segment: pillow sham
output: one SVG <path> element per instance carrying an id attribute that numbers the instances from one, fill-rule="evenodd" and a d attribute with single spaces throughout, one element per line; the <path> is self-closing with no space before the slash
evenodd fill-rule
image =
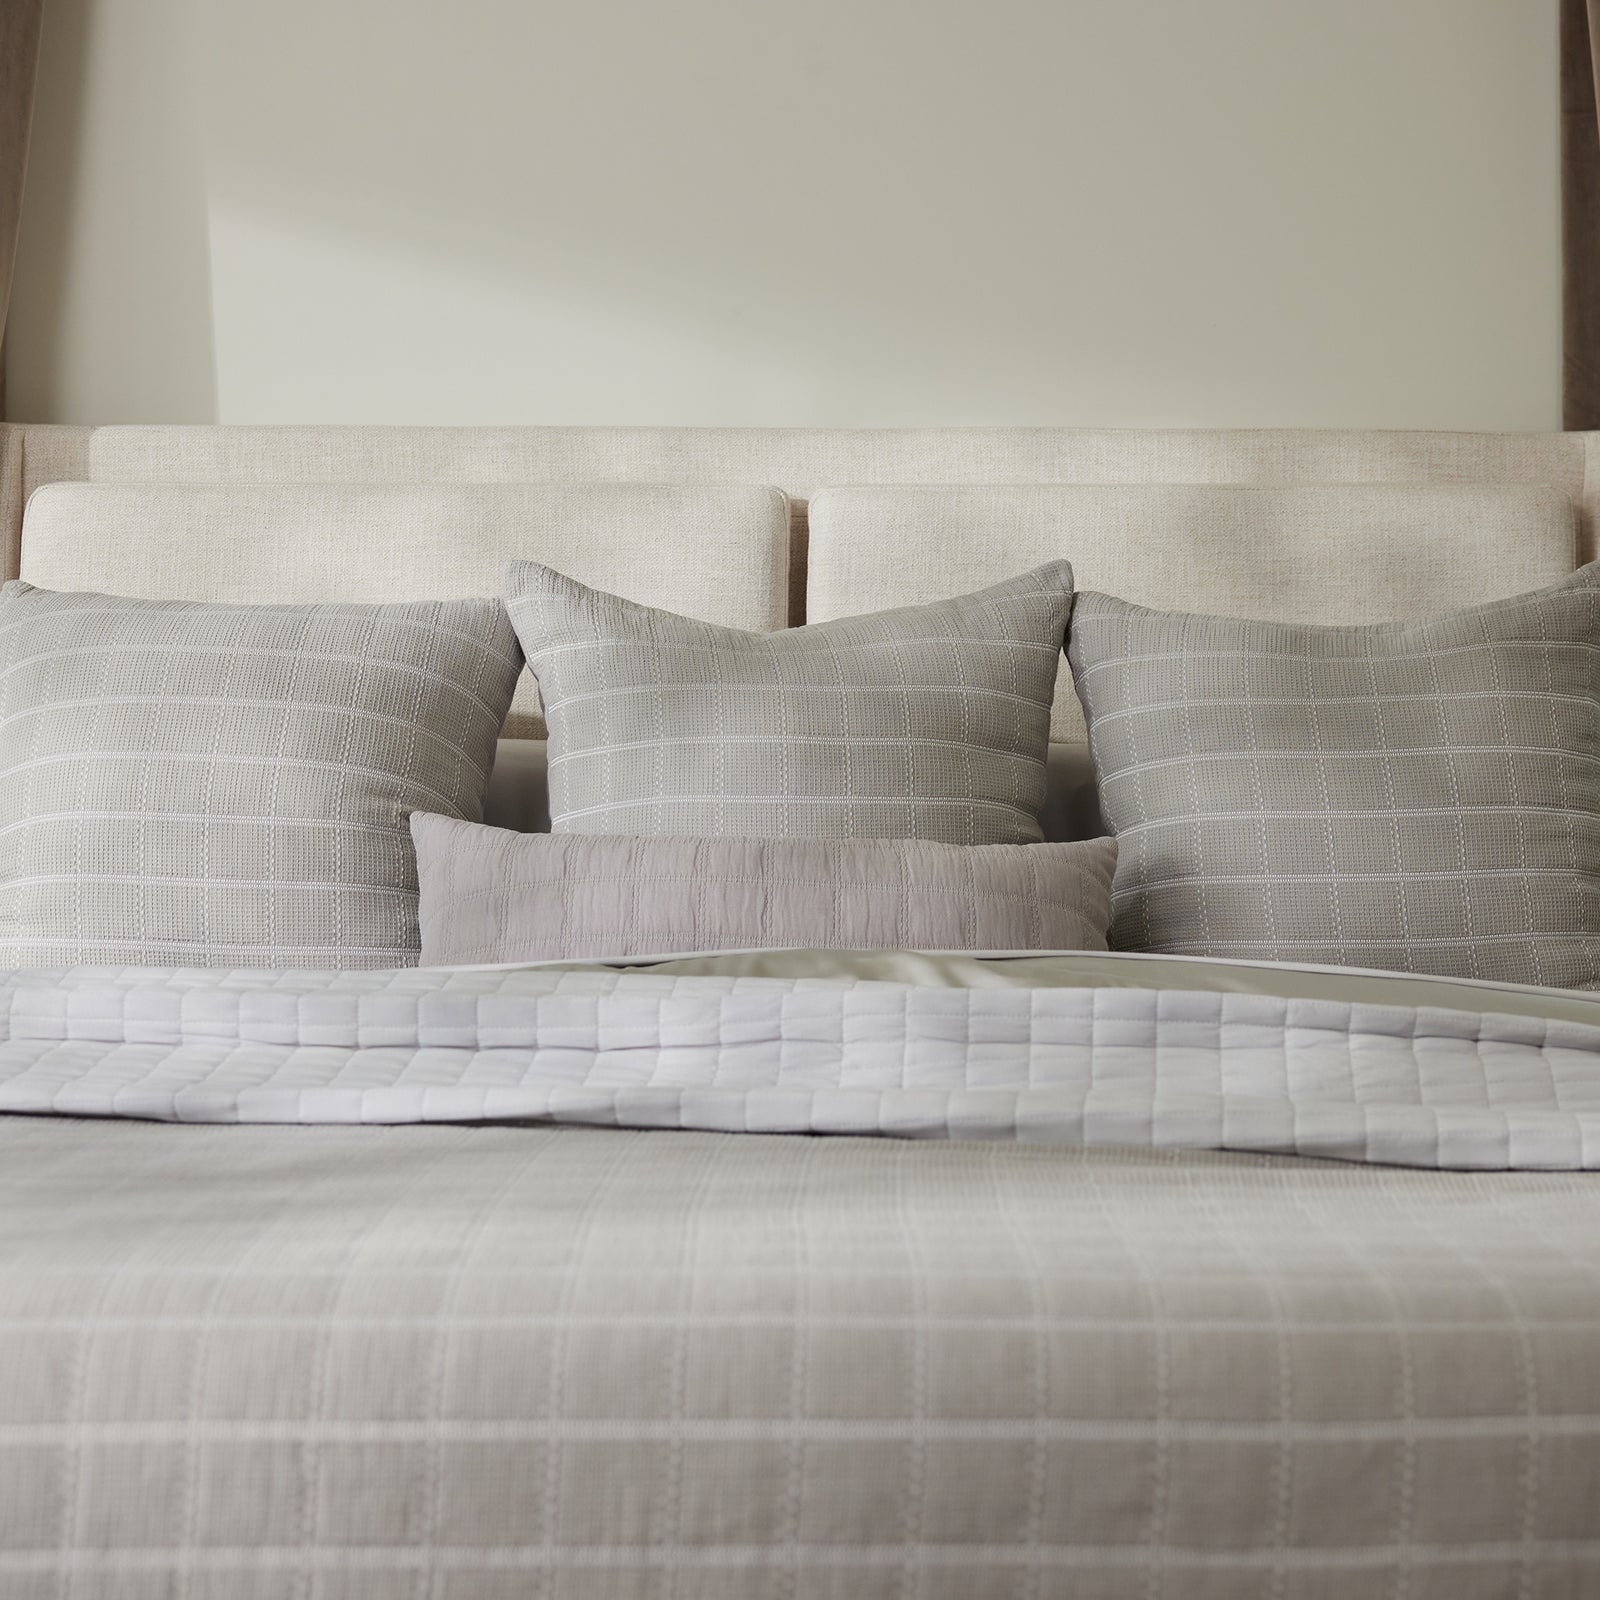
<path id="1" fill-rule="evenodd" d="M 115 964 L 282 967 L 378 967 L 415 963 L 418 951 L 415 869 L 407 816 L 420 807 L 475 820 L 522 660 L 510 623 L 497 600 L 404 604 L 248 605 L 153 601 L 43 590 L 12 581 L 0 593 L 0 966 Z"/>
<path id="2" fill-rule="evenodd" d="M 1110 839 L 1051 845 L 967 847 L 912 840 L 772 840 L 522 834 L 420 813 L 411 817 L 418 862 L 423 965 L 450 965 L 789 947 L 967 950 L 1105 950 L 1116 843 Z"/>
<path id="3" fill-rule="evenodd" d="M 556 832 L 678 836 L 918 838 L 958 845 L 1037 842 L 1051 701 L 1072 599 L 1071 566 L 1057 561 L 980 592 L 937 603 L 763 634 L 721 627 L 650 608 L 586 587 L 540 564 L 514 563 L 507 574 L 508 608 L 538 681 L 549 731 L 551 822 Z"/>
<path id="4" fill-rule="evenodd" d="M 1112 948 L 1365 966 L 1557 986 L 1594 987 L 1600 980 L 1600 566 L 1589 566 L 1551 588 L 1430 619 L 1365 627 L 1293 625 L 1153 611 L 1096 592 L 1079 595 L 1068 654 L 1088 723 L 1104 819 L 1119 841 Z"/>

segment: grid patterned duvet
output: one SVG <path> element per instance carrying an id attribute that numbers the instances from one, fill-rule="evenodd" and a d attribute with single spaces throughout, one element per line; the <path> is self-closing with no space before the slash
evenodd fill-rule
<path id="1" fill-rule="evenodd" d="M 0 1594 L 23 1597 L 617 1597 L 1150 1597 L 1581 1597 L 1600 1592 L 1600 1181 L 1587 1173 L 1443 1172 L 1202 1151 L 522 1126 L 223 1126 L 12 1115 L 0 1127 Z"/>

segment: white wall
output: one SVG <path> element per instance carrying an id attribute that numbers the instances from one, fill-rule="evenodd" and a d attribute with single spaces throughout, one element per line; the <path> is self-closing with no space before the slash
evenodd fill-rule
<path id="1" fill-rule="evenodd" d="M 10 415 L 25 420 L 878 424 L 1335 425 L 1546 428 L 1559 426 L 1556 0 L 378 0 L 48 0 L 32 168 L 10 330 Z"/>

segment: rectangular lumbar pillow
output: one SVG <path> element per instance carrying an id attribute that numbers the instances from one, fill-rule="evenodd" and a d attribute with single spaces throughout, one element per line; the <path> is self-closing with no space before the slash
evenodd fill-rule
<path id="1" fill-rule="evenodd" d="M 1435 618 L 1369 626 L 1292 625 L 1153 611 L 1093 592 L 1078 596 L 1068 654 L 1088 723 L 1104 818 L 1119 840 L 1112 948 L 1367 966 L 1561 986 L 1600 984 L 1600 565 L 1543 590 Z"/>
<path id="2" fill-rule="evenodd" d="M 1111 838 L 1068 844 L 959 846 L 912 840 L 772 840 L 522 834 L 420 813 L 411 818 L 418 859 L 423 964 L 438 965 L 570 959 L 754 948 L 842 948 L 962 950 L 1105 950 L 1116 845 Z"/>
<path id="3" fill-rule="evenodd" d="M 403 604 L 245 605 L 136 600 L 89 593 L 58 593 L 12 581 L 0 593 L 0 965 L 139 964 L 174 966 L 377 967 L 414 963 L 418 950 L 415 867 L 407 817 L 420 808 L 475 820 L 522 660 L 514 634 L 497 600 Z"/>
<path id="4" fill-rule="evenodd" d="M 696 621 L 590 589 L 540 564 L 514 563 L 508 573 L 507 605 L 540 688 L 549 731 L 551 818 L 556 832 L 688 836 L 917 838 L 956 844 L 1037 842 L 1053 688 L 1072 601 L 1071 568 L 1057 561 L 981 592 L 942 602 L 763 634 Z"/>

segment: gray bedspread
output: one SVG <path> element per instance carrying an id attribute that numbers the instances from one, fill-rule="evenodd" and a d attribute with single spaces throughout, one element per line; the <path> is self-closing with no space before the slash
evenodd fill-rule
<path id="1" fill-rule="evenodd" d="M 646 973 L 497 971 L 338 980 L 29 975 L 5 990 L 0 1089 L 8 1108 L 96 1115 L 0 1117 L 0 1596 L 477 1600 L 514 1596 L 957 1600 L 969 1596 L 1475 1600 L 1600 1595 L 1600 1179 L 1579 1171 L 1422 1171 L 1361 1160 L 1577 1166 L 1594 1159 L 1595 1034 L 1569 997 L 1464 998 L 1420 1011 L 1325 993 L 1230 995 L 1213 972 L 1146 1008 L 1105 982 L 921 981 L 893 1008 L 873 978 L 753 974 L 733 961 Z M 528 1126 L 348 1124 L 448 1116 L 866 1128 L 982 1137 L 911 1140 Z M 792 1083 L 752 1081 L 774 1013 L 805 1000 L 810 1031 Z M 1336 1162 L 1155 1146 L 1234 1142 L 1294 1149 L 1334 1125 L 1281 1102 L 1360 1113 L 1311 1143 L 1357 1159 Z M 687 1041 L 606 1032 L 605 1002 L 655 993 L 655 1023 L 689 1029 Z M 544 1043 L 569 1103 L 529 1076 L 540 1049 L 512 1033 L 560 1017 L 567 1036 Z M 866 1056 L 834 1036 L 851 995 L 869 996 Z M 887 1074 L 886 1038 L 901 1081 L 845 1084 L 853 1061 Z M 472 1084 L 467 1066 L 499 1053 L 502 1080 Z M 756 1037 L 729 1034 L 753 995 Z"/>

